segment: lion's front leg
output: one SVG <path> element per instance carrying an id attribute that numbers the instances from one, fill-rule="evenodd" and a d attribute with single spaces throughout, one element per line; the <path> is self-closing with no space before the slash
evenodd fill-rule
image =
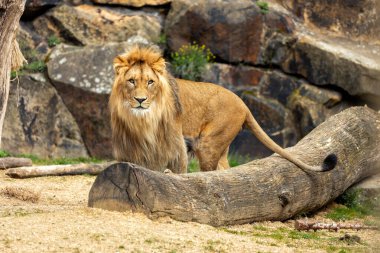
<path id="1" fill-rule="evenodd" d="M 185 173 L 187 172 L 188 158 L 186 149 L 185 145 L 181 146 L 178 151 L 178 155 L 174 160 L 170 161 L 167 167 L 169 169 L 174 173 L 178 174 Z"/>

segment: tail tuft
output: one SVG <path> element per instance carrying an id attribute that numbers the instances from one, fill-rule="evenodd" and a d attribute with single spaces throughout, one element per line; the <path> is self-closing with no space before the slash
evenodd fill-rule
<path id="1" fill-rule="evenodd" d="M 338 160 L 337 156 L 334 154 L 329 154 L 324 160 L 322 166 L 322 171 L 329 171 L 333 169 L 334 169 L 337 164 L 337 160 Z"/>

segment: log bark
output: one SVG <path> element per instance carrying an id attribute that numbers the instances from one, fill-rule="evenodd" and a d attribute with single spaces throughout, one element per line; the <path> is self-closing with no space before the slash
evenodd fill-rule
<path id="1" fill-rule="evenodd" d="M 1 146 L 1 138 L 4 119 L 5 115 L 9 92 L 10 79 L 10 75 L 12 62 L 12 51 L 15 47 L 14 41 L 16 29 L 17 29 L 20 18 L 24 10 L 26 0 L 2 0 L 0 3 L 0 55 L 1 53 L 0 62 L 0 148 Z"/>
<path id="2" fill-rule="evenodd" d="M 28 166 L 32 166 L 32 160 L 28 158 L 7 157 L 6 157 L 4 158 L 0 158 L 0 169 L 6 169 L 11 168 Z"/>
<path id="3" fill-rule="evenodd" d="M 336 154 L 338 158 L 337 166 L 333 170 L 326 172 L 305 172 L 286 160 L 276 155 L 263 159 L 250 162 L 228 170 L 185 174 L 165 174 L 149 170 L 130 163 L 118 163 L 111 166 L 98 175 L 89 193 L 88 206 L 120 211 L 131 210 L 145 213 L 152 218 L 163 216 L 169 216 L 180 221 L 193 221 L 217 226 L 267 220 L 286 220 L 302 212 L 308 212 L 317 210 L 343 193 L 348 187 L 362 179 L 380 172 L 380 114 L 370 109 L 363 107 L 354 107 L 334 116 L 316 128 L 289 151 L 308 163 L 317 165 L 330 153 Z"/>
<path id="4" fill-rule="evenodd" d="M 13 178 L 26 178 L 46 176 L 52 176 L 75 175 L 87 174 L 92 175 L 97 175 L 112 164 L 112 162 L 108 163 L 96 164 L 83 164 L 59 165 L 34 166 L 28 167 L 23 167 L 7 169 L 5 172 L 6 175 Z"/>

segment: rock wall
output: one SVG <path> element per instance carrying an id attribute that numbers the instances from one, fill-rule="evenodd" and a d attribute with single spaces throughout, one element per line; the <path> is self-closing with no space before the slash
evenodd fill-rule
<path id="1" fill-rule="evenodd" d="M 7 116 L 2 148 L 13 153 L 33 153 L 37 155 L 50 157 L 67 156 L 92 156 L 107 158 L 112 157 L 110 136 L 109 115 L 107 105 L 113 79 L 112 60 L 118 54 L 122 53 L 128 41 L 145 40 L 158 44 L 164 49 L 169 61 L 171 52 L 179 49 L 182 45 L 194 42 L 207 46 L 216 57 L 215 63 L 209 64 L 202 76 L 202 80 L 216 83 L 232 90 L 243 99 L 264 129 L 276 142 L 285 147 L 293 145 L 325 119 L 350 106 L 366 103 L 376 109 L 380 109 L 380 17 L 380 6 L 376 0 L 345 1 L 339 0 L 330 1 L 274 0 L 266 1 L 269 10 L 252 0 L 226 1 L 182 0 L 70 0 L 60 1 L 28 0 L 18 36 L 21 48 L 29 62 L 18 80 L 20 88 L 13 88 Z M 243 130 L 232 144 L 231 151 L 257 158 L 271 154 L 251 133 Z M 22 90 L 22 96 L 17 95 Z"/>

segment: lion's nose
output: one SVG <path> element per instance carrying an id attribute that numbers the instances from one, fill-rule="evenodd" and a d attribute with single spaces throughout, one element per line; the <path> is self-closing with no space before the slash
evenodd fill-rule
<path id="1" fill-rule="evenodd" d="M 145 96 L 144 98 L 138 97 L 134 97 L 134 99 L 140 103 L 140 104 L 144 102 L 147 98 Z"/>

